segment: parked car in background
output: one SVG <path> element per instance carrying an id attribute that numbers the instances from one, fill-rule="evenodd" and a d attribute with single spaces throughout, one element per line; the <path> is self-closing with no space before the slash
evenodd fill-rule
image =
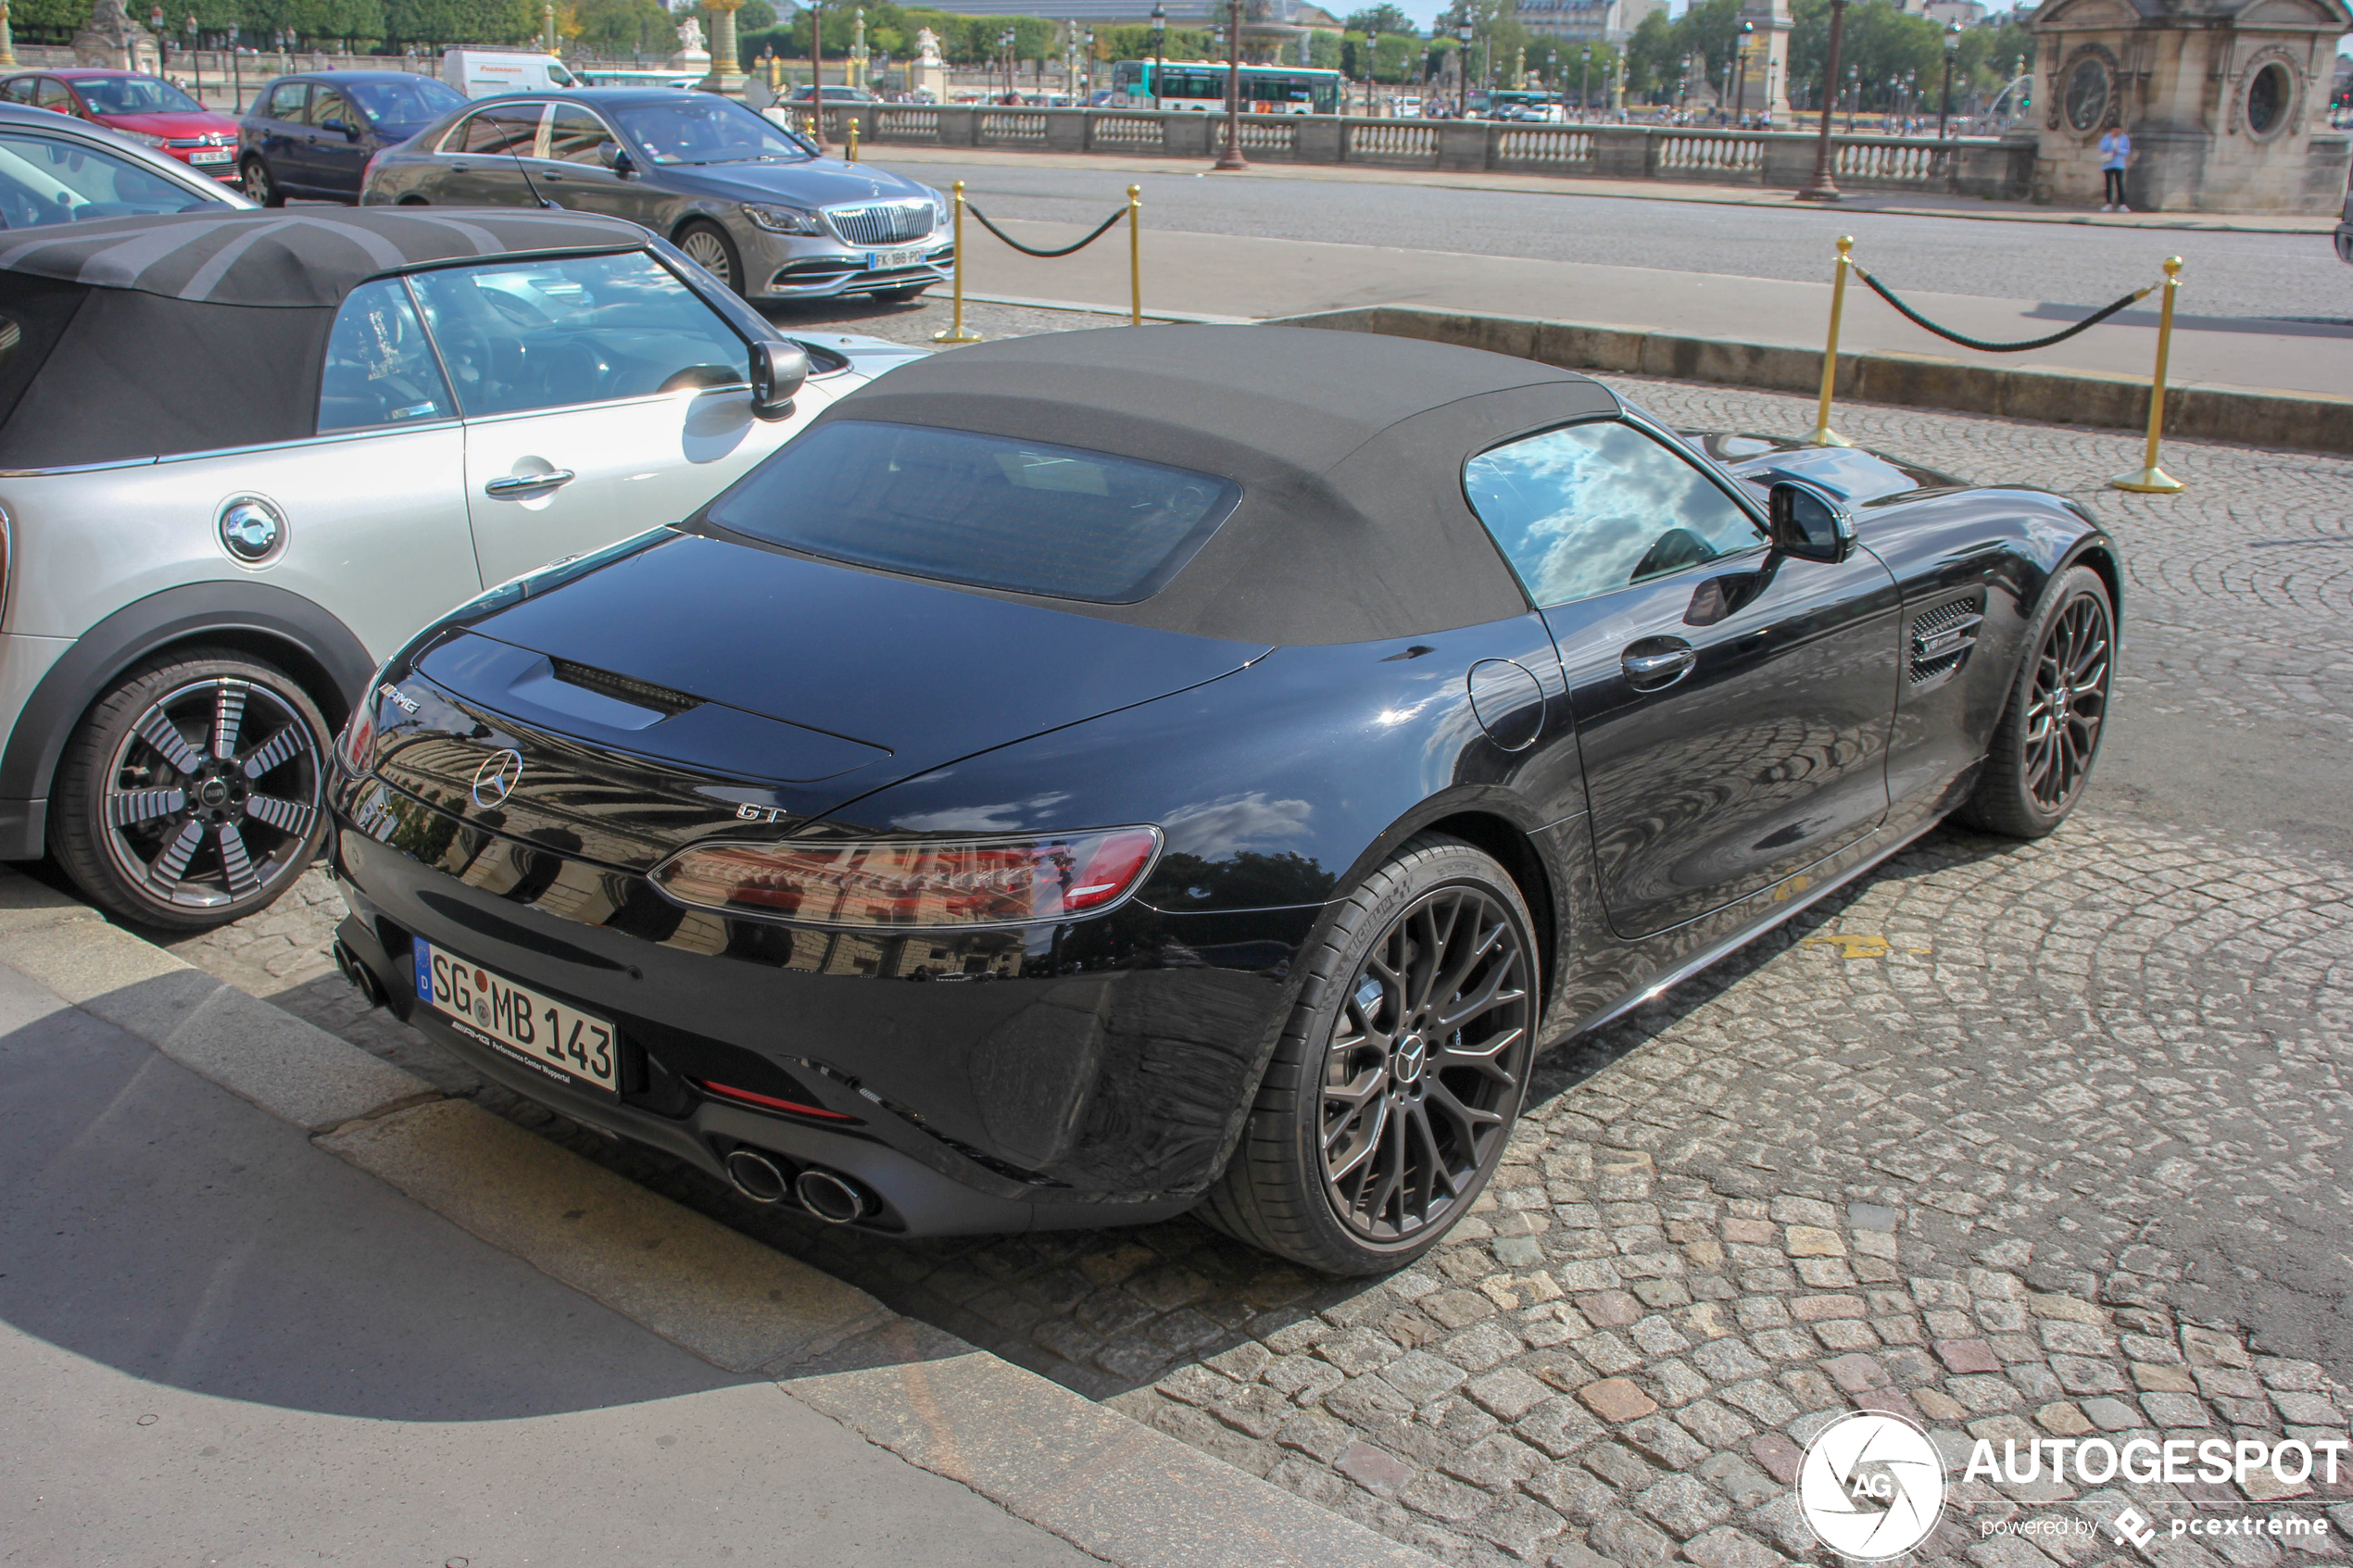
<path id="1" fill-rule="evenodd" d="M 761 301 L 867 294 L 887 301 L 910 300 L 950 275 L 954 250 L 946 201 L 937 191 L 873 165 L 829 159 L 804 139 L 730 99 L 707 93 L 618 88 L 510 96 L 474 105 L 372 160 L 361 199 L 364 205 L 560 207 L 627 219 L 666 237 L 737 293 Z"/>
<path id="2" fill-rule="evenodd" d="M 325 747 L 379 662 L 430 619 L 490 586 L 690 512 L 866 376 L 919 351 L 861 340 L 789 341 L 665 243 L 619 220 L 578 214 L 471 212 L 462 224 L 390 210 L 265 213 L 245 209 L 65 224 L 11 241 L 0 257 L 0 859 L 53 855 L 94 901 L 120 917 L 182 930 L 226 922 L 270 902 L 317 850 Z"/>
<path id="3" fill-rule="evenodd" d="M 851 86 L 828 84 L 823 88 L 824 101 L 828 104 L 864 104 L 880 102 L 878 96 L 871 91 Z M 815 100 L 815 91 L 810 84 L 803 84 L 791 90 L 781 101 L 790 104 L 808 105 Z"/>
<path id="4" fill-rule="evenodd" d="M 225 181 L 236 179 L 237 125 L 225 115 L 208 109 L 172 83 L 150 75 L 120 69 L 70 69 L 21 74 L 0 82 L 0 102 L 70 115 L 128 135 L 178 160 Z"/>
<path id="5" fill-rule="evenodd" d="M 50 113 L 0 102 L 0 229 L 14 231 L 80 221 L 151 214 L 250 209 L 254 206 L 233 188 L 170 156 L 120 133 Z"/>
<path id="6" fill-rule="evenodd" d="M 275 79 L 258 92 L 238 128 L 238 173 L 246 194 L 266 207 L 281 206 L 288 195 L 358 203 L 367 162 L 377 153 L 403 142 L 467 103 L 464 95 L 433 78 L 399 71 L 325 71 Z"/>
<path id="7" fill-rule="evenodd" d="M 512 92 L 557 90 L 580 85 L 569 69 L 557 56 L 537 51 L 468 48 L 447 50 L 442 59 L 441 81 L 468 98 L 478 98 Z"/>

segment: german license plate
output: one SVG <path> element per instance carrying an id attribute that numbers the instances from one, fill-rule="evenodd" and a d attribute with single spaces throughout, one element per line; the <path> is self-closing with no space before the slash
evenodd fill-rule
<path id="1" fill-rule="evenodd" d="M 868 270 L 898 270 L 920 265 L 924 257 L 924 246 L 912 246 L 868 252 Z"/>
<path id="2" fill-rule="evenodd" d="M 225 164 L 231 162 L 233 156 L 231 150 L 224 148 L 195 149 L 190 155 L 190 160 L 193 164 L 203 165 Z"/>
<path id="3" fill-rule="evenodd" d="M 414 942 L 416 995 L 460 1033 L 501 1055 L 572 1087 L 617 1094 L 619 1046 L 611 1022 L 570 1007 L 507 977 L 421 940 Z"/>

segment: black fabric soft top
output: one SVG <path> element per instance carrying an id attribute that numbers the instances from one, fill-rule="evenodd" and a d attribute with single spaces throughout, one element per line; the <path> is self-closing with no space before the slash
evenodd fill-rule
<path id="1" fill-rule="evenodd" d="M 286 308 L 336 307 L 355 285 L 373 276 L 431 262 L 516 254 L 636 248 L 646 244 L 646 232 L 625 221 L 571 212 L 366 208 L 291 212 L 234 209 L 107 220 L 43 228 L 0 245 L 0 270 L 198 303 Z"/>
<path id="2" fill-rule="evenodd" d="M 216 212 L 95 220 L 6 235 L 0 243 L 0 322 L 17 325 L 19 346 L 0 356 L 0 470 L 46 469 L 242 447 L 308 437 L 315 432 L 321 364 L 336 309 L 352 289 L 371 277 L 433 262 L 543 253 L 611 252 L 648 245 L 647 232 L 623 221 L 572 213 L 373 208 L 295 213 L 227 209 Z"/>
<path id="3" fill-rule="evenodd" d="M 1235 481 L 1243 494 L 1233 514 L 1162 591 L 1134 605 L 1104 605 L 969 589 L 1158 629 L 1244 642 L 1314 646 L 1405 637 L 1497 621 L 1529 609 L 1524 592 L 1466 500 L 1460 475 L 1467 458 L 1507 439 L 1572 420 L 1618 413 L 1618 400 L 1597 382 L 1528 360 L 1455 346 L 1340 331 L 1278 327 L 1182 325 L 1055 332 L 957 349 L 900 367 L 828 408 L 815 423 L 860 419 L 958 429 L 1141 458 Z"/>

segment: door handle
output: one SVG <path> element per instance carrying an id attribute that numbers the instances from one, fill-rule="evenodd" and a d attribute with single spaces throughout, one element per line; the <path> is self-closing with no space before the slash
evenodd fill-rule
<path id="1" fill-rule="evenodd" d="M 449 165 L 451 171 L 462 173 L 471 171 L 471 164 L 459 162 L 454 162 Z"/>
<path id="2" fill-rule="evenodd" d="M 572 482 L 576 476 L 573 470 L 556 470 L 546 473 L 502 476 L 486 482 L 484 487 L 485 495 L 495 498 L 518 498 L 551 491 Z"/>
<path id="3" fill-rule="evenodd" d="M 1696 664 L 1697 650 L 1675 639 L 1649 639 L 1631 646 L 1621 655 L 1621 665 L 1628 682 L 1639 691 L 1659 690 L 1677 682 Z"/>

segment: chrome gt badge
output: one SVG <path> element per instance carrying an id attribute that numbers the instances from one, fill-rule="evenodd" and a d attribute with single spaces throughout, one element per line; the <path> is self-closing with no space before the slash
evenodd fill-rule
<path id="1" fill-rule="evenodd" d="M 505 749 L 493 754 L 482 763 L 473 778 L 471 794 L 476 805 L 484 809 L 495 809 L 506 800 L 519 783 L 522 769 L 522 759 L 517 751 Z"/>

